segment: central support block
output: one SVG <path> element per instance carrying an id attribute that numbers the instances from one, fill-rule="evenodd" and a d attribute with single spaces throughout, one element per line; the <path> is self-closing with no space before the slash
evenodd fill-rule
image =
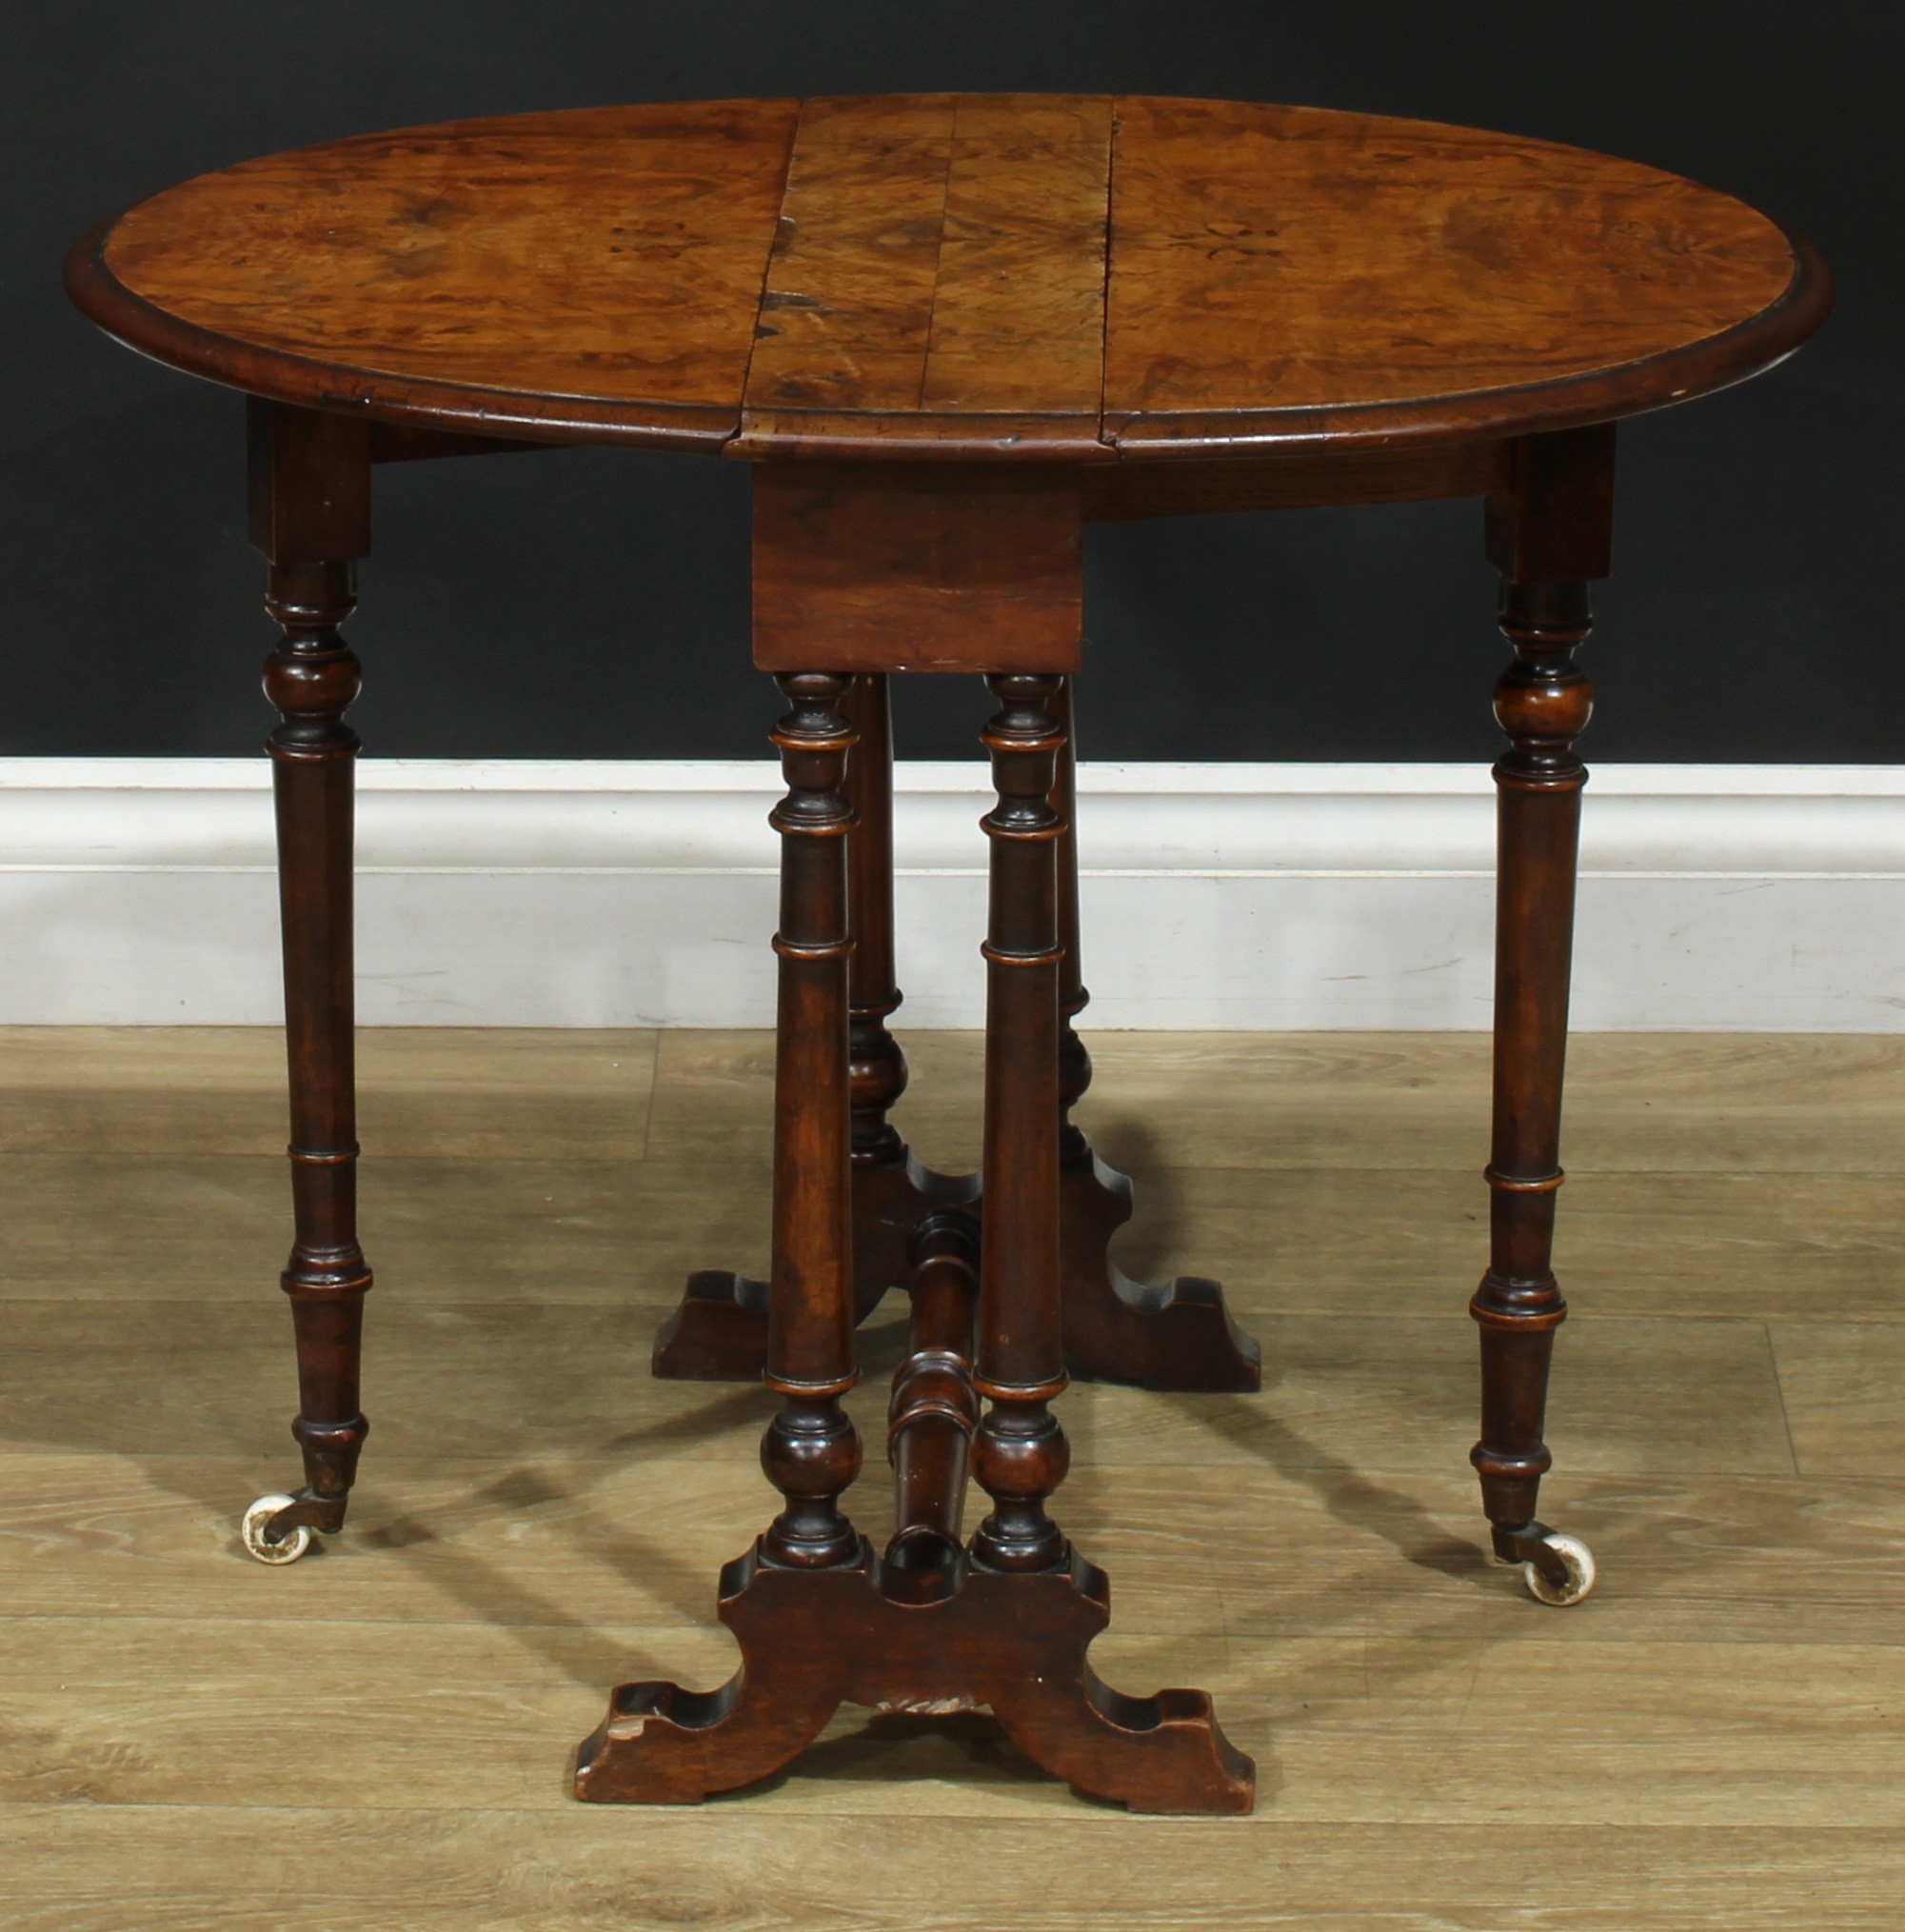
<path id="1" fill-rule="evenodd" d="M 757 668 L 780 673 L 824 664 L 840 672 L 1078 670 L 1081 654 L 1083 515 L 1080 479 L 1072 470 L 920 463 L 807 461 L 758 464 L 753 482 L 753 657 Z"/>
<path id="2" fill-rule="evenodd" d="M 755 1783 L 786 1765 L 818 1736 L 843 1703 L 930 1717 L 986 1705 L 1025 1756 L 1084 1795 L 1151 1814 L 1240 1814 L 1254 1804 L 1255 1765 L 1223 1737 L 1206 1692 L 1176 1688 L 1135 1699 L 1108 1687 L 1089 1665 L 1085 1651 L 1110 1620 L 1107 1578 L 1068 1547 L 1060 1564 L 1042 1572 L 1004 1574 L 962 1558 L 930 1601 L 912 1600 L 919 1578 L 893 1572 L 863 1543 L 857 1563 L 820 1570 L 776 1566 L 759 1544 L 722 1570 L 719 1616 L 742 1645 L 742 1667 L 719 1690 L 696 1693 L 661 1680 L 624 1684 L 613 1692 L 606 1720 L 578 1751 L 575 1795 L 591 1802 L 689 1803 Z"/>

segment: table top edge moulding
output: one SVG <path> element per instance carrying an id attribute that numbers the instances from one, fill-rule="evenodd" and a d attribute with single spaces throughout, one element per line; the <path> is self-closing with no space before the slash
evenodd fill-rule
<path id="1" fill-rule="evenodd" d="M 1406 448 L 1567 428 L 1655 408 L 1728 386 L 1784 359 L 1831 307 L 1831 278 L 1811 244 L 1735 198 L 1657 170 L 1550 142 L 1345 111 L 1141 96 L 943 94 L 661 104 L 452 122 L 294 149 L 185 181 L 94 227 L 70 251 L 66 279 L 76 305 L 121 342 L 161 362 L 268 399 L 423 429 L 530 442 L 613 443 L 742 456 L 1098 464 Z"/>

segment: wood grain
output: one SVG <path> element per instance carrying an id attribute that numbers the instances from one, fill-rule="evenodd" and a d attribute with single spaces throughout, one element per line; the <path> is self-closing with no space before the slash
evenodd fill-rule
<path id="1" fill-rule="evenodd" d="M 1905 1628 L 1905 1484 L 1875 1479 L 1585 1475 L 1568 1480 L 1568 1511 L 1620 1582 L 1597 1597 L 1592 1619 L 1504 1621 L 1503 1578 L 1478 1547 L 1471 1477 L 1423 1466 L 1367 1474 L 1349 1464 L 1122 1468 L 1103 1476 L 1082 1463 L 1064 1489 L 1064 1522 L 1082 1548 L 1119 1569 L 1116 1637 L 1168 1643 L 1213 1627 L 1287 1637 L 1372 1633 L 1553 1642 L 1898 1643 Z M 735 1553 L 735 1525 L 756 1523 L 764 1490 L 758 1468 L 724 1445 L 746 1443 L 761 1413 L 759 1392 L 727 1390 L 689 1425 L 637 1431 L 609 1458 L 372 1457 L 345 1532 L 274 1588 L 240 1552 L 233 1514 L 266 1481 L 281 1453 L 108 1455 L 91 1446 L 10 1447 L 0 1458 L 0 1570 L 9 1615 L 152 1617 L 378 1623 L 712 1630 L 714 1566 Z M 1199 1565 L 1199 1552 L 1233 1535 L 1240 1514 L 1253 1524 L 1219 1578 Z M 871 1536 L 883 1531 L 879 1496 L 852 1496 L 853 1516 Z M 724 1673 L 732 1654 L 723 1648 L 708 1670 Z"/>
<path id="2" fill-rule="evenodd" d="M 1250 441 L 1249 413 L 1261 410 L 1264 438 L 1352 442 L 1359 423 L 1400 428 L 1435 419 L 1437 403 L 1497 394 L 1525 428 L 1560 428 L 1561 396 L 1508 398 L 1528 388 L 1647 389 L 1669 401 L 1678 362 L 1783 301 L 1798 272 L 1793 242 L 1771 221 L 1740 204 L 1657 170 L 1553 144 L 1433 124 L 1295 108 L 1122 98 L 1115 149 L 1104 399 L 1106 435 L 1130 453 L 1141 442 Z M 1488 412 L 1453 406 L 1444 422 L 1480 428 Z M 1590 408 L 1581 422 L 1623 411 Z"/>
<path id="3" fill-rule="evenodd" d="M 407 1303 L 665 1303 L 679 1291 L 681 1280 L 719 1249 L 754 1263 L 766 1254 L 765 1165 L 649 1164 L 623 1154 L 601 1160 L 411 1158 L 389 1154 L 374 1146 L 363 1176 L 363 1216 L 378 1229 L 380 1280 Z M 285 1198 L 281 1156 L 134 1154 L 102 1156 L 18 1154 L 0 1159 L 0 1282 L 31 1283 L 63 1301 L 122 1299 L 135 1279 L 142 1299 L 256 1302 L 258 1285 L 281 1260 Z"/>
<path id="4" fill-rule="evenodd" d="M 1773 1325 L 1770 1332 L 1797 1466 L 1807 1474 L 1869 1477 L 1890 1474 L 1905 1433 L 1905 1330 L 1884 1324 L 1842 1323 L 1829 1325 L 1795 1321 Z M 1905 1278 L 1905 1267 L 1891 1270 L 1895 1290 Z"/>
<path id="5" fill-rule="evenodd" d="M 1398 450 L 1609 420 L 1736 382 L 1787 354 L 1824 319 L 1830 281 L 1812 249 L 1736 199 L 1645 167 L 1540 141 L 1407 120 L 1308 109 L 1131 96 L 913 94 L 595 109 L 399 130 L 249 161 L 166 190 L 82 238 L 68 262 L 69 291 L 101 326 L 157 359 L 272 399 L 475 437 L 614 441 L 760 455 L 912 456 L 1072 464 L 1314 448 Z"/>
<path id="6" fill-rule="evenodd" d="M 867 418 L 904 418 L 908 441 L 982 436 L 1003 450 L 1028 440 L 1097 456 L 1112 110 L 1107 97 L 928 95 L 814 100 L 804 105 L 746 388 L 744 427 L 733 452 L 763 456 L 863 445 L 879 434 Z"/>
<path id="7" fill-rule="evenodd" d="M 526 432 L 639 419 L 650 443 L 718 444 L 733 431 L 797 110 L 788 100 L 606 108 L 400 130 L 264 158 L 181 184 L 123 215 L 101 249 L 100 267 L 154 315 L 184 326 L 182 366 L 288 399 Z M 144 348 L 138 317 L 100 318 Z"/>
<path id="8" fill-rule="evenodd" d="M 1327 1924 L 1331 1932 L 1439 1932 L 1468 1920 L 1498 1932 L 1548 1932 L 1558 1922 L 1591 1932 L 1635 1932 L 1634 1901 L 1645 1900 L 1647 1932 L 1736 1932 L 1743 1924 L 1793 1932 L 1891 1932 L 1905 1854 L 1891 1827 L 1546 1824 L 1538 1862 L 1505 1884 L 1498 1825 L 1254 1822 L 1220 1827 L 1049 1818 L 920 1822 L 907 1828 L 908 1859 L 895 1859 L 890 1817 L 747 1819 L 726 1805 L 705 1814 L 650 1816 L 631 1834 L 626 1818 L 578 1808 L 559 1819 L 515 1809 L 384 1814 L 375 1809 L 156 1807 L 66 1816 L 65 1807 L 15 1805 L 3 1816 L 16 1857 L 3 1892 L 19 1932 L 119 1932 L 130 1915 L 154 1932 L 276 1928 L 321 1898 L 326 1932 L 388 1932 L 391 1872 L 405 1872 L 405 1924 L 421 1932 L 535 1932 L 612 1925 L 651 1931 L 712 1914 L 745 1932 L 787 1922 L 826 1925 L 843 1895 L 878 1897 L 890 1922 L 926 1932 L 964 1932 L 980 1915 L 1037 1932 L 1070 1932 L 1081 1892 L 1097 1922 L 1121 1932 Z M 215 1875 L 242 1869 L 262 1834 L 284 1849 L 235 1899 Z M 1164 1833 L 1195 1831 L 1196 1855 L 1179 1860 L 1155 1855 Z M 1113 1879 L 1105 1870 L 1110 1832 L 1130 1831 L 1131 1855 Z M 956 1892 L 945 1873 L 974 1868 Z"/>
<path id="9" fill-rule="evenodd" d="M 389 1154 L 502 1155 L 528 1145 L 576 1159 L 640 1158 L 645 1147 L 657 1036 L 646 1029 L 422 1028 L 365 1028 L 359 1035 L 360 1129 L 364 1144 Z M 283 1035 L 271 1028 L 0 1027 L 0 1080 L 11 1098 L 0 1132 L 0 1152 L 71 1150 L 92 1154 L 283 1153 L 286 1138 Z"/>
<path id="10" fill-rule="evenodd" d="M 1874 1715 L 1905 1696 L 1905 1646 L 1650 1643 L 1502 1639 L 1477 1656 L 1472 1643 L 1421 1636 L 1364 1642 L 1359 1633 L 1297 1640 L 1212 1635 L 1198 1641 L 1101 1639 L 1100 1666 L 1150 1680 L 1186 1662 L 1224 1682 L 1226 1723 L 1248 1748 L 1275 1751 L 1279 1822 L 1463 1823 L 1482 1803 L 1501 1822 L 1536 1825 L 1558 1804 L 1599 1824 L 1895 1826 L 1895 1781 L 1905 1769 L 1905 1725 Z M 0 1686 L 25 1734 L 0 1773 L 0 1803 L 161 1804 L 184 1787 L 207 1806 L 435 1809 L 440 1800 L 416 1774 L 427 1746 L 457 1753 L 464 1803 L 486 1808 L 566 1812 L 569 1801 L 546 1768 L 591 1703 L 585 1674 L 685 1657 L 704 1679 L 724 1669 L 723 1647 L 669 1628 L 500 1628 L 476 1623 L 443 1627 L 426 1651 L 394 1623 L 357 1625 L 357 1642 L 311 1661 L 301 1683 L 308 1721 L 342 1731 L 367 1702 L 386 1715 L 367 1748 L 299 1762 L 256 1717 L 253 1700 L 284 1660 L 283 1623 L 84 1617 L 13 1620 Z M 905 1724 L 860 1718 L 820 1746 L 811 1768 L 750 1793 L 745 1812 L 779 1818 L 888 1814 L 907 1774 L 928 1780 L 913 1817 L 1063 1819 L 1077 1803 L 977 1722 Z M 152 1698 L 149 1686 L 179 1654 L 202 1653 L 189 1717 Z M 1631 1761 L 1651 1752 L 1657 1778 L 1632 1778 Z M 1522 1765 L 1514 1781 L 1498 1779 L 1504 1749 Z"/>
<path id="11" fill-rule="evenodd" d="M 917 671 L 1075 670 L 1081 657 L 1082 516 L 1077 484 L 1067 473 L 970 466 L 779 461 L 759 465 L 753 476 L 752 631 L 755 667 L 767 670 Z"/>
<path id="12" fill-rule="evenodd" d="M 802 108 L 746 378 L 745 401 L 750 409 L 915 411 L 922 398 L 944 219 L 956 103 L 951 95 L 808 100 Z"/>
<path id="13" fill-rule="evenodd" d="M 1453 1285 L 1442 1316 L 1252 1316 L 1269 1365 L 1261 1396 L 1167 1395 L 1110 1384 L 1076 1384 L 1055 1405 L 1081 1465 L 1309 1469 L 1345 1456 L 1366 1470 L 1407 1469 L 1423 1460 L 1459 1468 L 1472 1434 L 1474 1338 L 1458 1322 L 1461 1295 Z M 378 1453 L 418 1458 L 453 1444 L 466 1456 L 605 1458 L 630 1442 L 627 1381 L 644 1368 L 648 1332 L 667 1305 L 660 1293 L 622 1305 L 406 1305 L 397 1290 L 367 1318 L 367 1360 L 379 1391 Z M 16 1302 L 0 1385 L 10 1434 L 129 1456 L 161 1437 L 172 1453 L 202 1455 L 274 1440 L 290 1375 L 284 1309 L 256 1294 L 251 1304 Z M 1558 1354 L 1555 1430 L 1569 1470 L 1637 1474 L 1795 1473 L 1767 1329 L 1756 1321 L 1580 1321 Z M 764 1425 L 771 1404 L 757 1386 L 681 1382 L 645 1398 L 639 1440 L 690 1439 L 705 1424 L 724 1431 L 750 1414 Z M 886 1322 L 863 1348 L 865 1379 L 844 1404 L 868 1441 L 884 1441 L 887 1377 L 904 1350 L 904 1329 Z M 185 1412 L 155 1362 L 184 1374 L 208 1356 L 220 1365 Z M 100 1413 L 74 1418 L 56 1368 L 84 1362 Z M 873 1459 L 851 1497 L 855 1516 L 886 1507 Z M 1896 1364 L 1905 1331 L 1886 1328 L 1870 1383 Z M 1896 1418 L 1864 1434 L 1876 1444 L 1898 1440 Z M 471 1414 L 485 1417 L 480 1444 L 468 1438 Z"/>
<path id="14" fill-rule="evenodd" d="M 962 96 L 955 116 L 931 333 L 920 404 L 928 414 L 1010 413 L 1096 421 L 1101 395 L 1112 109 L 1108 98 L 1033 96 Z"/>
<path id="15" fill-rule="evenodd" d="M 1486 1035 L 1459 1033 L 1095 1033 L 1090 1044 L 1098 1074 L 1079 1115 L 1106 1159 L 1128 1171 L 1168 1168 L 1450 1170 L 1478 1177 L 1486 1161 L 1490 1052 Z M 1573 1039 L 1562 1165 L 1571 1173 L 1774 1173 L 1827 1177 L 1905 1175 L 1905 1037 L 1883 1035 L 1586 1034 Z M 772 1064 L 765 1035 L 713 1029 L 663 1035 L 650 1125 L 652 1151 L 669 1158 L 764 1151 L 765 1079 Z M 980 1068 L 975 1035 L 907 1035 L 916 1075 L 903 1105 L 909 1137 L 931 1165 L 954 1172 L 976 1157 Z M 707 1109 L 752 1093 L 756 1104 L 718 1117 Z"/>
<path id="16" fill-rule="evenodd" d="M 375 1228 L 382 1283 L 407 1305 L 662 1305 L 672 1300 L 686 1275 L 714 1259 L 760 1279 L 768 1250 L 765 1162 L 409 1158 L 378 1152 L 364 1169 L 364 1224 Z M 1575 1172 L 1565 1191 L 1558 1245 L 1577 1315 L 1905 1324 L 1905 1232 L 1896 1211 L 1896 1182 L 1884 1176 L 1627 1173 Z M 1381 1217 L 1368 1215 L 1369 1179 L 1360 1168 L 1184 1168 L 1150 1164 L 1137 1168 L 1138 1216 L 1114 1244 L 1118 1265 L 1141 1280 L 1191 1266 L 1230 1282 L 1244 1315 L 1331 1313 L 1356 1288 L 1399 1315 L 1446 1316 L 1454 1285 L 1479 1265 L 1486 1190 L 1476 1171 L 1386 1169 Z M 272 1156 L 11 1155 L 0 1161 L 0 1282 L 58 1301 L 228 1301 L 252 1306 L 283 1243 L 283 1167 Z M 962 1129 L 934 1134 L 951 1155 L 979 1145 L 977 1114 Z"/>
<path id="17" fill-rule="evenodd" d="M 649 1382 L 640 1360 L 671 1267 L 759 1185 L 748 1124 L 764 1113 L 764 1037 L 367 1034 L 367 1070 L 438 1152 L 366 1164 L 365 1223 L 382 1269 L 367 1364 L 379 1431 L 342 1535 L 290 1570 L 263 1570 L 236 1547 L 235 1511 L 281 1471 L 289 1366 L 280 1298 L 259 1285 L 283 1239 L 276 1153 L 192 1152 L 277 1074 L 270 1034 L 16 1031 L 4 1041 L 22 1140 L 64 1150 L 0 1154 L 0 1916 L 29 1929 L 280 1925 L 300 1913 L 344 1927 L 825 1922 L 841 1884 L 864 1885 L 866 1924 L 950 1925 L 995 1909 L 1058 1929 L 1081 1895 L 1109 1924 L 1513 1928 L 1889 1927 L 1895 1913 L 1905 1658 L 1905 1417 L 1896 1402 L 1904 1253 L 1892 1172 L 1829 1172 L 1829 1156 L 1889 1144 L 1905 1107 L 1895 1040 L 1584 1036 L 1577 1118 L 1615 1157 L 1563 1192 L 1558 1251 L 1577 1310 L 1556 1355 L 1557 1512 L 1597 1548 L 1605 1581 L 1591 1603 L 1557 1616 L 1483 1561 L 1463 1448 L 1474 1344 L 1459 1305 L 1480 1260 L 1482 1186 L 1457 1131 L 1487 1106 L 1483 1043 L 1445 1037 L 1098 1037 L 1099 1083 L 1137 1144 L 1140 1103 L 1199 1113 L 1196 1138 L 1268 1109 L 1267 1166 L 1145 1166 L 1134 1235 L 1199 1266 L 1220 1260 L 1265 1346 L 1266 1391 L 1254 1399 L 1075 1387 L 1058 1401 L 1078 1462 L 1057 1500 L 1063 1526 L 1116 1575 L 1116 1623 L 1092 1656 L 1115 1682 L 1203 1682 L 1262 1777 L 1259 1815 L 1164 1842 L 1155 1823 L 1082 1812 L 972 1716 L 923 1724 L 846 1712 L 790 1777 L 695 1817 L 605 1818 L 564 1798 L 564 1760 L 613 1678 L 647 1670 L 711 1684 L 733 1664 L 712 1615 L 712 1572 L 759 1524 L 767 1493 L 750 1455 L 764 1391 Z M 899 1110 L 976 1147 L 980 1084 L 970 1037 L 912 1036 L 916 1084 Z M 942 1866 L 974 1873 L 955 1922 L 891 1851 L 895 1823 Z M 870 1436 L 906 1331 L 876 1325 L 851 1406 Z M 585 1145 L 628 1076 L 656 1105 L 655 1139 Z M 1311 1099 L 1352 1158 L 1333 1171 L 1294 1165 L 1296 1122 Z M 1502 1827 L 1539 1834 L 1543 1857 L 1501 1892 Z M 863 1478 L 844 1499 L 857 1525 L 883 1534 L 889 1485 Z M 427 1787 L 447 1744 L 470 1807 L 445 1811 Z M 285 1747 L 289 1698 L 303 1725 L 348 1742 L 302 1757 Z M 1024 1912 L 1033 1880 L 1066 1888 L 1065 1912 Z M 507 1153 L 473 1123 L 497 1108 L 521 1137 Z"/>

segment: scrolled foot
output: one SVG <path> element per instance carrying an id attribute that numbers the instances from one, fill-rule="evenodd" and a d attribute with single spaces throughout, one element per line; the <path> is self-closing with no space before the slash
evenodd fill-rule
<path id="1" fill-rule="evenodd" d="M 577 1752 L 573 1794 L 583 1802 L 693 1804 L 720 1792 L 744 1787 L 778 1771 L 819 1735 L 839 1700 L 751 1696 L 739 1676 L 713 1692 L 694 1692 L 670 1683 L 651 1681 L 623 1684 L 613 1693 L 607 1718 Z"/>
<path id="2" fill-rule="evenodd" d="M 1581 1602 L 1595 1590 L 1598 1571 L 1590 1548 L 1579 1539 L 1533 1523 L 1520 1530 L 1496 1528 L 1495 1537 L 1495 1561 L 1508 1566 L 1520 1565 L 1528 1591 L 1539 1602 L 1554 1607 L 1569 1607 Z"/>
<path id="3" fill-rule="evenodd" d="M 830 1570 L 786 1572 L 764 1562 L 761 1544 L 722 1570 L 720 1614 L 741 1640 L 744 1665 L 725 1684 L 704 1693 L 657 1680 L 624 1683 L 613 1692 L 605 1721 L 577 1750 L 574 1795 L 584 1802 L 688 1804 L 758 1782 L 782 1768 L 818 1737 L 842 1701 L 851 1663 L 828 1637 L 852 1628 L 855 1607 L 873 1591 L 864 1549 L 860 1564 Z"/>
<path id="4" fill-rule="evenodd" d="M 1103 1683 L 1086 1663 L 1070 1682 L 1043 1678 L 993 1696 L 994 1710 L 1007 1735 L 1040 1766 L 1067 1781 L 1076 1791 L 1104 1803 L 1121 1803 L 1133 1812 L 1170 1815 L 1240 1815 L 1254 1809 L 1255 1763 L 1232 1745 L 1215 1721 L 1211 1698 L 1202 1691 L 1176 1688 L 1141 1698 L 1121 1694 Z"/>
<path id="5" fill-rule="evenodd" d="M 690 1276 L 681 1304 L 656 1335 L 651 1368 L 656 1378 L 748 1382 L 760 1379 L 766 1357 L 768 1285 L 728 1271 L 704 1270 Z"/>
<path id="6" fill-rule="evenodd" d="M 577 1752 L 575 1795 L 588 1802 L 688 1803 L 758 1782 L 786 1765 L 819 1736 L 841 1703 L 923 1715 L 989 1706 L 1007 1734 L 1033 1762 L 1081 1793 L 1144 1813 L 1235 1814 L 1250 1810 L 1255 1768 L 1221 1734 L 1205 1693 L 1176 1688 L 1133 1698 L 1107 1687 L 1084 1658 L 1109 1619 L 1107 1581 L 1076 1552 L 1047 1570 L 1011 1573 L 956 1564 L 948 1589 L 913 1593 L 864 1548 L 858 1564 L 824 1569 L 787 1569 L 765 1561 L 761 1544 L 723 1571 L 720 1616 L 741 1643 L 743 1668 L 723 1687 L 704 1693 L 656 1681 L 625 1684 L 614 1692 L 605 1721 Z"/>
<path id="7" fill-rule="evenodd" d="M 1079 1378 L 1133 1384 L 1155 1390 L 1257 1392 L 1262 1384 L 1259 1344 L 1231 1320 L 1220 1284 L 1201 1277 L 1179 1277 L 1154 1287 L 1131 1281 L 1108 1260 L 1109 1242 L 1132 1213 L 1132 1183 L 1087 1149 L 1062 1171 L 1063 1335 L 1066 1365 Z"/>
<path id="8" fill-rule="evenodd" d="M 246 1552 L 262 1564 L 276 1566 L 294 1563 L 308 1551 L 313 1536 L 309 1525 L 300 1523 L 273 1530 L 278 1519 L 297 1506 L 296 1499 L 285 1493 L 270 1493 L 257 1499 L 245 1512 L 239 1528 Z"/>

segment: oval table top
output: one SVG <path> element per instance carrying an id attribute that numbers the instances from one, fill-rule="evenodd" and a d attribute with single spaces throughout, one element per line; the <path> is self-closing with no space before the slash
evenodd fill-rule
<path id="1" fill-rule="evenodd" d="M 1558 144 L 1406 119 L 1281 106 L 1130 96 L 923 94 L 628 106 L 459 122 L 344 140 L 228 167 L 158 193 L 81 239 L 67 264 L 72 298 L 111 334 L 158 360 L 268 398 L 472 434 L 789 454 L 1098 460 L 1403 447 L 1599 423 L 1722 387 L 1783 358 L 1824 319 L 1830 280 L 1811 247 L 1736 199 L 1644 166 Z"/>

